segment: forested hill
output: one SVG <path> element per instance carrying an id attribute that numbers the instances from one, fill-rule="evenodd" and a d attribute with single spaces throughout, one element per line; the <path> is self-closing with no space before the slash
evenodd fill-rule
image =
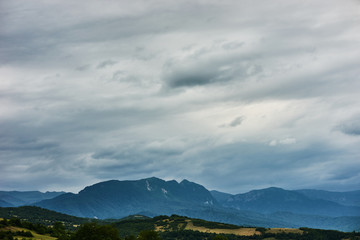
<path id="1" fill-rule="evenodd" d="M 221 223 L 202 220 L 175 215 L 170 216 L 159 216 L 151 218 L 136 215 L 120 220 L 97 220 L 81 219 L 85 223 L 71 227 L 65 227 L 61 221 L 54 222 L 49 226 L 49 219 L 58 219 L 60 216 L 64 221 L 80 220 L 69 216 L 61 216 L 56 213 L 49 211 L 43 211 L 41 208 L 27 208 L 11 209 L 11 211 L 19 213 L 24 217 L 31 220 L 26 220 L 12 217 L 10 220 L 4 219 L 0 219 L 0 239 L 27 238 L 25 239 L 70 240 L 88 239 L 101 240 L 105 239 L 114 240 L 127 240 L 131 239 L 152 240 L 171 240 L 175 239 L 180 240 L 243 240 L 260 240 L 265 239 L 280 240 L 284 239 L 303 240 L 315 239 L 338 240 L 360 240 L 360 233 L 353 232 L 349 233 L 331 230 L 322 230 L 306 228 L 293 229 L 285 228 L 276 228 L 276 229 L 256 227 L 247 227 Z M 44 220 L 48 225 L 33 223 L 34 219 L 27 214 L 43 215 Z"/>
<path id="2" fill-rule="evenodd" d="M 63 222 L 66 226 L 71 227 L 74 225 L 79 225 L 86 222 L 91 221 L 91 219 L 82 218 L 61 213 L 38 207 L 32 206 L 23 206 L 21 207 L 10 207 L 4 208 L 0 207 L 0 218 L 10 219 L 15 217 L 20 219 L 34 223 L 39 223 L 47 226 L 52 225 L 56 222 Z"/>

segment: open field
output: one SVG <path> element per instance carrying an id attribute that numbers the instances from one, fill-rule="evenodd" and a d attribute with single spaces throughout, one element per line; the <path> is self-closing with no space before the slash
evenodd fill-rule
<path id="1" fill-rule="evenodd" d="M 303 231 L 299 229 L 285 228 L 271 228 L 267 230 L 266 229 L 266 233 L 272 233 L 276 234 L 281 233 L 290 233 L 303 234 Z"/>
<path id="2" fill-rule="evenodd" d="M 7 227 L 0 229 L 0 231 L 9 231 L 13 232 L 22 231 L 28 232 L 27 231 L 31 232 L 34 237 L 33 237 L 15 236 L 14 239 L 18 239 L 35 240 L 54 240 L 58 239 L 50 236 L 37 234 L 36 232 L 23 228 L 11 226 L 8 227 Z"/>
<path id="3" fill-rule="evenodd" d="M 217 223 L 217 227 L 213 227 L 213 228 L 205 226 L 199 226 L 194 222 L 190 219 L 186 219 L 183 221 L 176 221 L 168 219 L 163 219 L 160 225 L 158 221 L 155 225 L 155 230 L 162 232 L 169 230 L 189 230 L 202 232 L 206 233 L 225 234 L 233 234 L 239 236 L 246 236 L 261 235 L 261 232 L 256 230 L 256 228 L 252 227 L 244 227 L 232 228 L 226 227 L 222 228 L 220 223 Z M 279 234 L 283 233 L 287 234 L 291 233 L 298 234 L 303 234 L 304 230 L 289 228 L 270 228 L 265 230 L 266 233 L 273 234 Z"/>
<path id="4" fill-rule="evenodd" d="M 202 226 L 195 226 L 191 220 L 186 218 L 185 223 L 179 223 L 178 222 L 177 229 L 189 230 L 202 232 L 206 233 L 227 234 L 232 234 L 240 236 L 247 236 L 260 235 L 261 233 L 257 231 L 256 232 L 256 228 L 245 228 L 229 229 L 223 228 L 225 229 L 217 228 L 209 228 Z M 165 231 L 170 228 L 168 227 L 170 226 L 163 225 L 161 226 L 155 225 L 155 230 L 158 231 Z M 166 219 L 162 221 L 170 224 L 174 222 L 167 220 L 169 219 Z"/>
<path id="5" fill-rule="evenodd" d="M 222 234 L 232 234 L 241 236 L 245 236 L 260 235 L 261 233 L 257 231 L 256 232 L 256 228 L 248 228 L 228 229 L 212 229 L 200 226 L 194 226 L 191 220 L 186 220 L 187 224 L 185 228 L 185 230 L 191 230 L 195 231 L 211 233 Z"/>

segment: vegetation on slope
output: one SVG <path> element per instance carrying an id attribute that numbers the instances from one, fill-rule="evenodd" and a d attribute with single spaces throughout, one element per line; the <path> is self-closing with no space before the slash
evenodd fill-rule
<path id="1" fill-rule="evenodd" d="M 90 221 L 89 219 L 76 217 L 41 208 L 33 206 L 24 206 L 22 207 L 18 207 L 0 208 L 0 217 L 8 219 L 16 218 L 36 224 L 41 224 L 47 226 L 53 225 L 57 222 L 62 222 L 65 226 L 65 227 L 69 229 L 73 229 L 77 226 L 86 222 Z"/>
<path id="2" fill-rule="evenodd" d="M 90 240 L 161 240 L 243 240 L 259 240 L 263 239 L 272 240 L 290 239 L 297 240 L 320 240 L 324 239 L 331 240 L 360 240 L 360 232 L 354 232 L 349 233 L 331 230 L 322 230 L 306 228 L 295 229 L 279 228 L 275 229 L 267 228 L 244 227 L 233 225 L 190 218 L 176 215 L 168 216 L 159 216 L 152 218 L 143 217 L 138 215 L 120 220 L 94 220 L 73 218 L 66 215 L 61 217 L 69 223 L 72 221 L 84 221 L 77 227 L 66 229 L 63 222 L 55 222 L 49 226 L 50 219 L 57 219 L 57 213 L 50 211 L 49 216 L 43 215 L 42 221 L 48 225 L 28 221 L 39 221 L 40 213 L 34 217 L 26 215 L 34 211 L 38 211 L 44 213 L 42 209 L 34 208 L 29 208 L 32 210 L 25 211 L 21 209 L 22 215 L 27 221 L 18 218 L 4 219 L 0 220 L 0 239 L 17 239 L 66 240 L 79 240 L 83 239 Z"/>
<path id="3" fill-rule="evenodd" d="M 55 239 L 64 240 L 70 240 L 71 232 L 66 231 L 64 225 L 60 222 L 55 223 L 54 225 L 50 227 L 39 224 L 34 224 L 30 222 L 26 221 L 22 221 L 16 218 L 10 219 L 2 219 L 0 222 L 0 239 L 28 239 L 51 240 L 57 240 Z"/>

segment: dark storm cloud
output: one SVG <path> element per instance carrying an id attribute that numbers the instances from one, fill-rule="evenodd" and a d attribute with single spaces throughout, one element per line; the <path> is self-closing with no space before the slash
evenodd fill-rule
<path id="1" fill-rule="evenodd" d="M 247 67 L 240 64 L 236 64 L 230 63 L 232 65 L 229 66 L 224 63 L 218 63 L 220 64 L 212 63 L 206 63 L 203 65 L 180 69 L 175 69 L 170 72 L 165 78 L 165 82 L 170 88 L 187 87 L 199 86 L 211 84 L 215 83 L 226 84 L 227 81 L 233 80 L 237 80 L 244 81 L 245 76 L 251 75 L 255 73 L 247 73 Z M 259 66 L 256 71 L 257 74 L 261 70 Z"/>
<path id="2" fill-rule="evenodd" d="M 164 84 L 170 88 L 189 87 L 207 85 L 216 83 L 226 85 L 228 81 L 236 80 L 239 81 L 244 81 L 250 77 L 260 73 L 262 71 L 262 67 L 248 59 L 248 56 L 236 55 L 220 48 L 218 52 L 215 47 L 214 52 L 217 54 L 212 54 L 212 51 L 206 50 L 202 50 L 194 55 L 192 55 L 185 59 L 181 60 L 171 60 L 165 65 Z"/>

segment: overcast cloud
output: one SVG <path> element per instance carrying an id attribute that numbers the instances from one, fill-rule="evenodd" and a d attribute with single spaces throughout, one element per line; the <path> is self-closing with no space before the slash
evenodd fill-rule
<path id="1" fill-rule="evenodd" d="M 165 179 L 188 180 L 198 182 L 208 188 L 233 193 L 273 186 L 289 189 L 312 188 L 340 191 L 359 189 L 360 183 L 360 67 L 360 2 L 356 0 L 320 0 L 290 1 L 285 0 L 165 1 L 160 0 L 142 1 L 88 1 L 0 0 L 0 190 L 61 190 L 77 192 L 87 185 L 110 179 L 136 179 L 154 176 Z"/>

